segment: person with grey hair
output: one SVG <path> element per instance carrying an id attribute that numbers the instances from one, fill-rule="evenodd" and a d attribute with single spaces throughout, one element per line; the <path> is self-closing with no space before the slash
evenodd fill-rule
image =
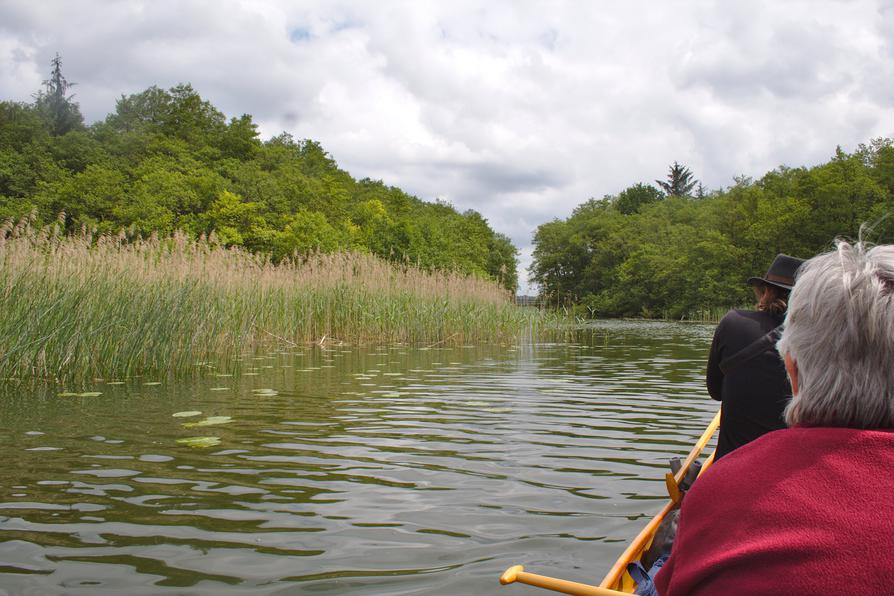
<path id="1" fill-rule="evenodd" d="M 812 258 L 801 269 L 790 298 L 782 336 L 777 345 L 790 377 L 793 397 L 784 414 L 790 428 L 771 432 L 736 450 L 707 470 L 689 492 L 681 508 L 679 530 L 670 558 L 654 579 L 659 594 L 810 594 L 891 593 L 891 578 L 894 574 L 894 310 L 894 245 L 869 247 L 838 240 L 835 251 Z"/>
<path id="2" fill-rule="evenodd" d="M 778 351 L 784 357 L 795 395 L 786 410 L 786 422 L 791 426 L 826 426 L 860 428 L 894 428 L 894 324 L 894 245 L 883 245 L 867 250 L 861 245 L 852 246 L 841 242 L 837 252 L 813 260 L 802 276 L 806 286 L 792 303 L 784 334 L 778 344 Z M 840 275 L 836 283 L 820 283 L 824 279 Z M 825 316 L 827 306 L 836 316 Z"/>

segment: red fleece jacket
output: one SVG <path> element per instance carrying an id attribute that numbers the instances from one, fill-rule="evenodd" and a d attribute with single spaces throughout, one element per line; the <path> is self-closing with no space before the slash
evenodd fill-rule
<path id="1" fill-rule="evenodd" d="M 795 428 L 772 432 L 740 448 L 720 460 L 696 482 L 684 501 L 671 557 L 655 578 L 659 595 L 734 594 L 894 594 L 894 432 L 833 428 Z"/>

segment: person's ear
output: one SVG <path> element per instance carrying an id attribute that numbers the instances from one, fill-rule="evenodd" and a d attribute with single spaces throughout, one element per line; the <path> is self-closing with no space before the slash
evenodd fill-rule
<path id="1" fill-rule="evenodd" d="M 784 359 L 785 367 L 789 377 L 793 396 L 797 395 L 799 387 L 798 382 L 798 373 L 797 362 L 791 357 L 789 352 L 785 352 Z"/>

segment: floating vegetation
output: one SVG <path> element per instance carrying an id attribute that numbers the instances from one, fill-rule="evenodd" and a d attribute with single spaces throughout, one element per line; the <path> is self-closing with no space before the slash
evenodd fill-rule
<path id="1" fill-rule="evenodd" d="M 278 391 L 268 388 L 264 388 L 260 389 L 255 389 L 251 392 L 258 396 L 274 396 L 278 395 Z"/>
<path id="2" fill-rule="evenodd" d="M 201 427 L 225 424 L 229 423 L 233 421 L 232 417 L 228 416 L 212 416 L 197 422 L 184 423 L 182 426 L 185 428 Z"/>
<path id="3" fill-rule="evenodd" d="M 101 396 L 103 392 L 63 392 L 58 394 L 58 397 L 94 397 Z"/>
<path id="4" fill-rule="evenodd" d="M 211 436 L 204 436 L 202 437 L 191 437 L 179 439 L 176 441 L 178 444 L 193 448 L 205 448 L 219 445 L 221 441 L 219 437 Z"/>
<path id="5" fill-rule="evenodd" d="M 174 417 L 183 418 L 188 417 L 192 417 L 201 415 L 203 413 L 200 411 L 180 411 L 171 415 Z"/>

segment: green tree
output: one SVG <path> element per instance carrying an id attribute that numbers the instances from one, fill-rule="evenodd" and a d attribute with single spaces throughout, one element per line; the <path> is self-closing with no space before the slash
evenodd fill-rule
<path id="1" fill-rule="evenodd" d="M 548 302 L 557 306 L 576 302 L 581 298 L 577 290 L 579 283 L 579 274 L 586 267 L 590 256 L 585 244 L 580 242 L 581 238 L 574 235 L 572 226 L 566 221 L 555 220 L 538 227 L 534 239 L 533 261 L 530 270 L 531 280 L 540 286 L 540 294 Z"/>
<path id="2" fill-rule="evenodd" d="M 122 97 L 116 102 L 116 111 L 107 117 L 105 124 L 117 132 L 133 132 L 160 135 L 181 140 L 191 145 L 195 155 L 209 159 L 220 158 L 227 131 L 226 116 L 205 100 L 188 84 L 179 84 L 166 91 L 154 86 L 142 92 Z M 234 130 L 245 136 L 246 129 L 251 129 L 250 123 L 239 120 L 233 123 Z"/>
<path id="3" fill-rule="evenodd" d="M 51 61 L 52 68 L 50 78 L 44 81 L 45 89 L 38 92 L 35 97 L 35 106 L 37 110 L 44 118 L 50 132 L 54 136 L 60 136 L 72 130 L 83 128 L 83 118 L 80 112 L 78 104 L 73 101 L 74 96 L 67 93 L 76 83 L 69 83 L 62 73 L 62 60 L 58 52 Z"/>
<path id="4" fill-rule="evenodd" d="M 351 219 L 357 244 L 380 256 L 389 257 L 389 251 L 396 247 L 392 234 L 394 223 L 382 201 L 378 199 L 369 199 L 355 206 L 352 210 Z"/>
<path id="5" fill-rule="evenodd" d="M 488 253 L 486 265 L 486 270 L 489 275 L 496 280 L 513 295 L 518 291 L 518 276 L 517 272 L 518 258 L 518 251 L 509 238 L 501 233 L 492 234 L 488 242 Z"/>
<path id="6" fill-rule="evenodd" d="M 687 197 L 691 196 L 692 191 L 698 183 L 689 169 L 675 161 L 669 168 L 669 170 L 666 181 L 656 180 L 656 182 L 668 196 Z"/>
<path id="7" fill-rule="evenodd" d="M 223 157 L 246 161 L 253 159 L 261 147 L 261 143 L 258 139 L 259 134 L 251 116 L 244 113 L 240 118 L 231 118 L 230 122 L 222 132 L 219 144 Z"/>
<path id="8" fill-rule="evenodd" d="M 619 194 L 616 200 L 615 204 L 618 210 L 625 215 L 629 215 L 638 212 L 642 206 L 661 200 L 663 197 L 662 193 L 652 185 L 646 185 L 639 183 L 626 189 Z"/>
<path id="9" fill-rule="evenodd" d="M 110 167 L 90 164 L 83 171 L 75 174 L 67 173 L 57 180 L 42 184 L 40 189 L 35 195 L 36 202 L 40 206 L 44 221 L 50 221 L 62 212 L 66 213 L 69 227 L 75 228 L 85 225 L 103 232 L 109 232 L 120 226 L 117 213 L 125 197 L 129 196 L 130 190 L 126 177 L 118 170 Z"/>
<path id="10" fill-rule="evenodd" d="M 222 244 L 229 246 L 243 246 L 247 240 L 255 236 L 265 227 L 263 219 L 260 214 L 261 207 L 257 202 L 243 201 L 241 197 L 229 191 L 222 191 L 218 196 L 204 215 L 207 230 L 214 233 Z"/>
<path id="11" fill-rule="evenodd" d="M 294 254 L 306 254 L 312 252 L 332 252 L 344 245 L 346 239 L 340 231 L 328 222 L 322 213 L 301 211 L 291 216 L 284 229 L 276 235 L 275 244 L 277 257 L 290 256 Z"/>
<path id="12" fill-rule="evenodd" d="M 44 144 L 48 142 L 48 135 L 40 112 L 33 106 L 22 103 L 7 101 L 0 101 L 0 149 L 6 149 L 20 151 L 29 144 L 34 143 Z"/>

